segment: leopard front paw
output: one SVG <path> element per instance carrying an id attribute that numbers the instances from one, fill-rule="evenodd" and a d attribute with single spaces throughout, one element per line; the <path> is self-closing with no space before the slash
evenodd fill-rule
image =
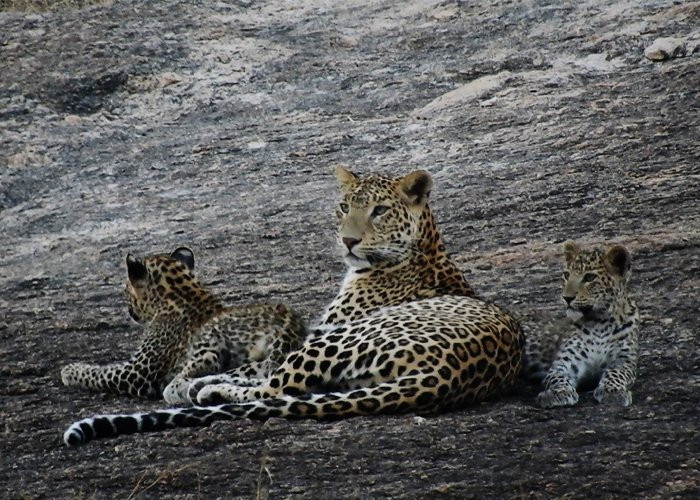
<path id="1" fill-rule="evenodd" d="M 179 380 L 175 379 L 163 390 L 163 398 L 166 403 L 170 405 L 191 405 L 193 401 L 190 397 L 188 392 L 189 386 L 189 380 Z"/>
<path id="2" fill-rule="evenodd" d="M 594 398 L 601 404 L 626 407 L 632 405 L 632 392 L 626 389 L 610 388 L 599 385 L 595 390 L 593 394 Z"/>
<path id="3" fill-rule="evenodd" d="M 209 385 L 215 385 L 223 383 L 223 381 L 219 375 L 212 375 L 208 376 L 202 377 L 192 380 L 187 388 L 188 396 L 193 403 L 198 401 L 198 395 L 201 390 L 205 387 Z"/>
<path id="4" fill-rule="evenodd" d="M 565 388 L 558 388 L 550 389 L 540 392 L 536 399 L 537 404 L 542 408 L 551 408 L 569 406 L 575 405 L 579 399 L 578 393 L 573 389 L 567 387 Z"/>
<path id="5" fill-rule="evenodd" d="M 61 369 L 61 377 L 62 383 L 66 386 L 82 385 L 82 382 L 84 378 L 84 373 L 91 366 L 85 363 L 78 362 L 76 363 L 72 363 L 65 366 Z"/>
<path id="6" fill-rule="evenodd" d="M 217 405 L 232 402 L 232 396 L 229 389 L 232 387 L 227 384 L 215 384 L 211 385 L 207 385 L 197 392 L 196 400 L 199 405 L 206 406 Z"/>

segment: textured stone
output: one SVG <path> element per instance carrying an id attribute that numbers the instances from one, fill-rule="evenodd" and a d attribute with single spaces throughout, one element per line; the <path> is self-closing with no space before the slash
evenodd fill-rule
<path id="1" fill-rule="evenodd" d="M 682 57 L 686 55 L 686 45 L 682 39 L 666 37 L 664 38 L 657 38 L 650 46 L 646 48 L 644 53 L 646 58 L 654 61 L 661 61 L 678 57 Z"/>
<path id="2" fill-rule="evenodd" d="M 639 56 L 654 39 L 671 34 L 685 40 L 697 40 L 697 2 L 619 0 L 512 2 L 266 0 L 225 2 L 119 0 L 79 10 L 36 14 L 0 13 L 0 380 L 2 388 L 2 497 L 306 498 L 445 497 L 694 497 L 700 485 L 697 460 L 698 310 L 700 283 L 700 146 L 698 142 L 700 70 L 696 53 L 654 67 Z M 337 190 L 331 169 L 340 162 L 359 172 L 405 173 L 422 167 L 435 177 L 431 203 L 450 251 L 480 295 L 515 311 L 532 310 L 534 315 L 559 313 L 560 245 L 568 237 L 586 243 L 623 242 L 633 254 L 632 286 L 642 312 L 640 371 L 631 408 L 604 409 L 583 393 L 579 407 L 547 412 L 534 407 L 535 388 L 524 386 L 501 400 L 438 416 L 359 418 L 336 422 L 221 422 L 209 429 L 187 429 L 93 443 L 78 451 L 64 448 L 60 435 L 71 421 L 97 413 L 145 410 L 163 405 L 62 388 L 59 367 L 71 361 L 124 359 L 139 335 L 122 301 L 125 253 L 140 254 L 188 245 L 196 252 L 198 275 L 232 302 L 285 301 L 312 318 L 332 296 L 343 275 L 334 242 Z M 354 37 L 359 44 L 338 44 L 339 33 Z M 169 72 L 182 80 L 163 85 Z"/>

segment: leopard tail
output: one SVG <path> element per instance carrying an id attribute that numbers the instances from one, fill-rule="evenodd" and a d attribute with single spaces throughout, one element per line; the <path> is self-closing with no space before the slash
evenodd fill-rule
<path id="1" fill-rule="evenodd" d="M 298 396 L 283 395 L 279 397 L 249 402 L 212 406 L 166 409 L 145 413 L 94 416 L 73 423 L 63 434 L 66 445 L 76 447 L 94 440 L 135 433 L 156 432 L 172 428 L 206 426 L 216 421 L 243 418 L 262 420 L 278 417 L 287 418 L 314 418 L 318 419 L 380 414 L 429 413 L 458 406 L 478 399 L 467 393 L 458 399 L 442 398 L 434 391 L 425 389 L 422 375 L 401 377 L 396 380 L 348 392 L 337 392 L 322 394 L 306 394 Z"/>

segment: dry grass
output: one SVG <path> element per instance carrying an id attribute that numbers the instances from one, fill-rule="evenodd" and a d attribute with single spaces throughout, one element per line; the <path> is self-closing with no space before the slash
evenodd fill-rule
<path id="1" fill-rule="evenodd" d="M 29 12 L 44 12 L 75 9 L 80 9 L 90 5 L 102 3 L 108 3 L 104 0 L 0 0 L 0 11 Z"/>
<path id="2" fill-rule="evenodd" d="M 255 500 L 267 500 L 269 497 L 269 490 L 272 483 L 272 476 L 267 466 L 269 461 L 269 450 L 268 446 L 264 446 L 260 458 L 260 466 L 256 488 Z"/>
<path id="3" fill-rule="evenodd" d="M 168 469 L 158 472 L 152 480 L 148 481 L 146 477 L 150 475 L 150 471 L 146 471 L 140 476 L 131 492 L 127 498 L 127 500 L 132 500 L 142 495 L 147 491 L 160 484 L 164 484 L 172 480 L 180 474 L 180 473 L 193 467 L 195 464 L 187 464 L 176 469 Z M 198 485 L 201 490 L 201 480 L 197 471 Z M 200 490 L 198 497 L 202 498 Z"/>

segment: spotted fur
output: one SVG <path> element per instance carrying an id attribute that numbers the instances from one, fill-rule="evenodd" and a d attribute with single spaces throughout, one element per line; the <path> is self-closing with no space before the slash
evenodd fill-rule
<path id="1" fill-rule="evenodd" d="M 520 376 L 525 380 L 534 384 L 540 384 L 546 376 L 563 342 L 572 332 L 571 320 L 565 317 L 560 317 L 531 309 L 524 311 L 519 311 L 516 315 L 522 326 L 526 337 L 523 359 L 523 364 Z"/>
<path id="2" fill-rule="evenodd" d="M 342 199 L 335 212 L 339 220 L 338 243 L 343 252 L 348 270 L 339 292 L 318 322 L 319 327 L 338 325 L 363 317 L 381 308 L 421 299 L 444 295 L 475 296 L 474 292 L 465 279 L 463 274 L 449 258 L 427 201 L 432 187 L 432 179 L 426 172 L 418 171 L 397 179 L 373 174 L 362 179 L 341 167 L 336 172 L 341 188 Z"/>
<path id="3" fill-rule="evenodd" d="M 273 375 L 261 380 L 246 379 L 216 383 L 216 375 L 204 385 L 193 383 L 199 404 L 228 403 L 131 415 L 100 416 L 76 422 L 65 432 L 64 441 L 75 446 L 91 440 L 125 433 L 155 431 L 173 427 L 206 425 L 215 420 L 243 417 L 262 419 L 272 417 L 319 418 L 406 412 L 431 413 L 454 409 L 495 396 L 511 386 L 519 370 L 524 339 L 519 323 L 503 310 L 476 297 L 462 275 L 447 256 L 427 202 L 432 183 L 428 173 L 420 171 L 395 179 L 376 175 L 360 178 L 341 167 L 336 171 L 342 190 L 339 237 L 349 269 L 340 291 L 324 313 L 318 325 L 299 350 L 291 353 Z"/>
<path id="4" fill-rule="evenodd" d="M 131 255 L 126 258 L 128 274 L 126 290 L 130 316 L 145 326 L 145 334 L 137 350 L 128 361 L 101 366 L 74 362 L 62 368 L 62 382 L 68 386 L 79 386 L 98 391 L 142 397 L 162 397 L 170 404 L 190 403 L 188 388 L 192 379 L 232 368 L 230 374 L 252 378 L 268 376 L 278 367 L 290 351 L 299 347 L 306 333 L 304 323 L 293 310 L 283 305 L 257 305 L 230 307 L 223 305 L 219 298 L 204 288 L 194 274 L 194 256 L 188 248 L 179 248 L 170 255 L 154 255 L 138 260 Z"/>
<path id="5" fill-rule="evenodd" d="M 537 397 L 538 405 L 545 408 L 575 405 L 579 399 L 577 390 L 589 387 L 595 387 L 593 395 L 598 402 L 629 406 L 632 402 L 631 387 L 635 380 L 637 372 L 639 316 L 637 306 L 628 294 L 628 281 L 630 273 L 630 255 L 624 247 L 616 245 L 604 251 L 599 249 L 584 250 L 569 240 L 564 246 L 565 260 L 563 300 L 566 306 L 567 315 L 573 323 L 569 332 L 564 336 L 553 362 L 543 381 L 544 389 Z"/>

